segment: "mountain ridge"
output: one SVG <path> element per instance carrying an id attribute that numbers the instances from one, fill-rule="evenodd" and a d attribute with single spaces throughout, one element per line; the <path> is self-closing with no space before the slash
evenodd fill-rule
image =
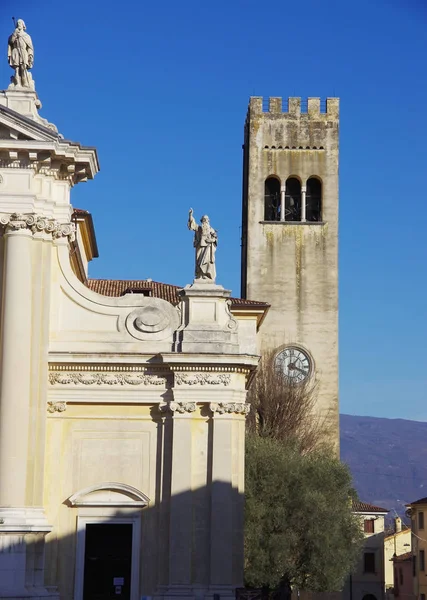
<path id="1" fill-rule="evenodd" d="M 410 420 L 340 414 L 340 431 L 341 459 L 348 464 L 353 477 L 354 485 L 361 500 L 388 508 L 392 514 L 404 514 L 406 504 L 427 495 L 427 422 Z"/>

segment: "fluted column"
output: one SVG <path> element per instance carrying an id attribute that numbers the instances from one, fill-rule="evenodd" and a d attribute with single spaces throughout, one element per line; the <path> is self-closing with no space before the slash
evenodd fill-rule
<path id="1" fill-rule="evenodd" d="M 31 255 L 32 233 L 28 228 L 10 229 L 5 230 L 4 237 L 5 248 L 4 255 L 2 301 L 1 336 L 0 412 L 0 506 L 5 507 L 13 506 L 22 507 L 26 505 L 26 486 L 27 472 L 30 382 L 32 295 L 32 278 Z"/>

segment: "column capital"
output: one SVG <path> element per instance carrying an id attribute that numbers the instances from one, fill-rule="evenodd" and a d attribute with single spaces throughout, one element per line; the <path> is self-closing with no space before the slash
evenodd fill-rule
<path id="1" fill-rule="evenodd" d="M 196 411 L 196 402 L 189 402 L 172 401 L 159 404 L 159 410 L 164 413 L 168 413 L 169 412 L 173 414 L 177 413 L 182 414 L 189 414 Z"/>
<path id="2" fill-rule="evenodd" d="M 231 414 L 235 414 L 247 416 L 250 411 L 250 404 L 245 403 L 241 402 L 220 402 L 216 403 L 210 403 L 209 407 L 212 412 L 216 415 Z"/>
<path id="3" fill-rule="evenodd" d="M 18 232 L 26 231 L 33 235 L 38 234 L 45 234 L 51 236 L 52 240 L 66 238 L 70 241 L 75 240 L 75 224 L 70 222 L 61 223 L 54 219 L 33 213 L 10 213 L 10 214 L 0 214 L 0 230 L 5 234 L 10 234 Z"/>

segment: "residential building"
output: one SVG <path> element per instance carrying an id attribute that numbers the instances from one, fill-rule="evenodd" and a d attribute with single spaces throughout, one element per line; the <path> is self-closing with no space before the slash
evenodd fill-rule
<path id="1" fill-rule="evenodd" d="M 344 600 L 383 600 L 385 596 L 384 544 L 385 532 L 384 520 L 389 510 L 360 501 L 353 501 L 353 512 L 360 520 L 360 525 L 364 535 L 364 543 L 361 558 L 355 570 L 349 577 L 344 588 L 342 596 Z"/>
<path id="2" fill-rule="evenodd" d="M 427 572 L 426 567 L 427 545 L 427 496 L 407 505 L 407 514 L 411 519 L 412 541 L 412 562 L 413 584 L 413 592 L 415 597 L 419 600 L 426 600 L 427 596 Z"/>
<path id="3" fill-rule="evenodd" d="M 387 594 L 390 589 L 393 592 L 395 582 L 394 573 L 393 558 L 406 554 L 411 551 L 411 532 L 410 528 L 402 527 L 402 520 L 399 516 L 394 519 L 394 532 L 386 536 L 384 540 L 384 553 L 385 575 L 385 589 Z"/>
<path id="4" fill-rule="evenodd" d="M 409 552 L 394 556 L 391 560 L 393 567 L 393 588 L 390 589 L 388 597 L 397 600 L 415 600 L 416 598 L 413 592 L 413 568 L 412 551 L 407 551 Z"/>

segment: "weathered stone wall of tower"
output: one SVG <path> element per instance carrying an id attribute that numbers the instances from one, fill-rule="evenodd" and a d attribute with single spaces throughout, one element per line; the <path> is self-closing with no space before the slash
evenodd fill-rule
<path id="1" fill-rule="evenodd" d="M 319 382 L 318 408 L 329 415 L 337 445 L 339 440 L 338 425 L 338 151 L 339 99 L 327 99 L 326 112 L 321 112 L 319 98 L 308 98 L 307 112 L 301 112 L 301 99 L 289 98 L 287 112 L 282 112 L 282 98 L 270 98 L 268 111 L 263 112 L 263 98 L 251 97 L 245 129 L 243 186 L 242 295 L 247 298 L 267 301 L 272 305 L 260 332 L 261 353 L 270 349 L 279 350 L 288 345 L 300 347 L 311 356 L 315 376 Z M 276 176 L 283 187 L 289 177 L 297 177 L 304 187 L 309 177 L 315 176 L 322 181 L 322 216 L 319 222 L 264 221 L 264 183 L 269 176 Z"/>

